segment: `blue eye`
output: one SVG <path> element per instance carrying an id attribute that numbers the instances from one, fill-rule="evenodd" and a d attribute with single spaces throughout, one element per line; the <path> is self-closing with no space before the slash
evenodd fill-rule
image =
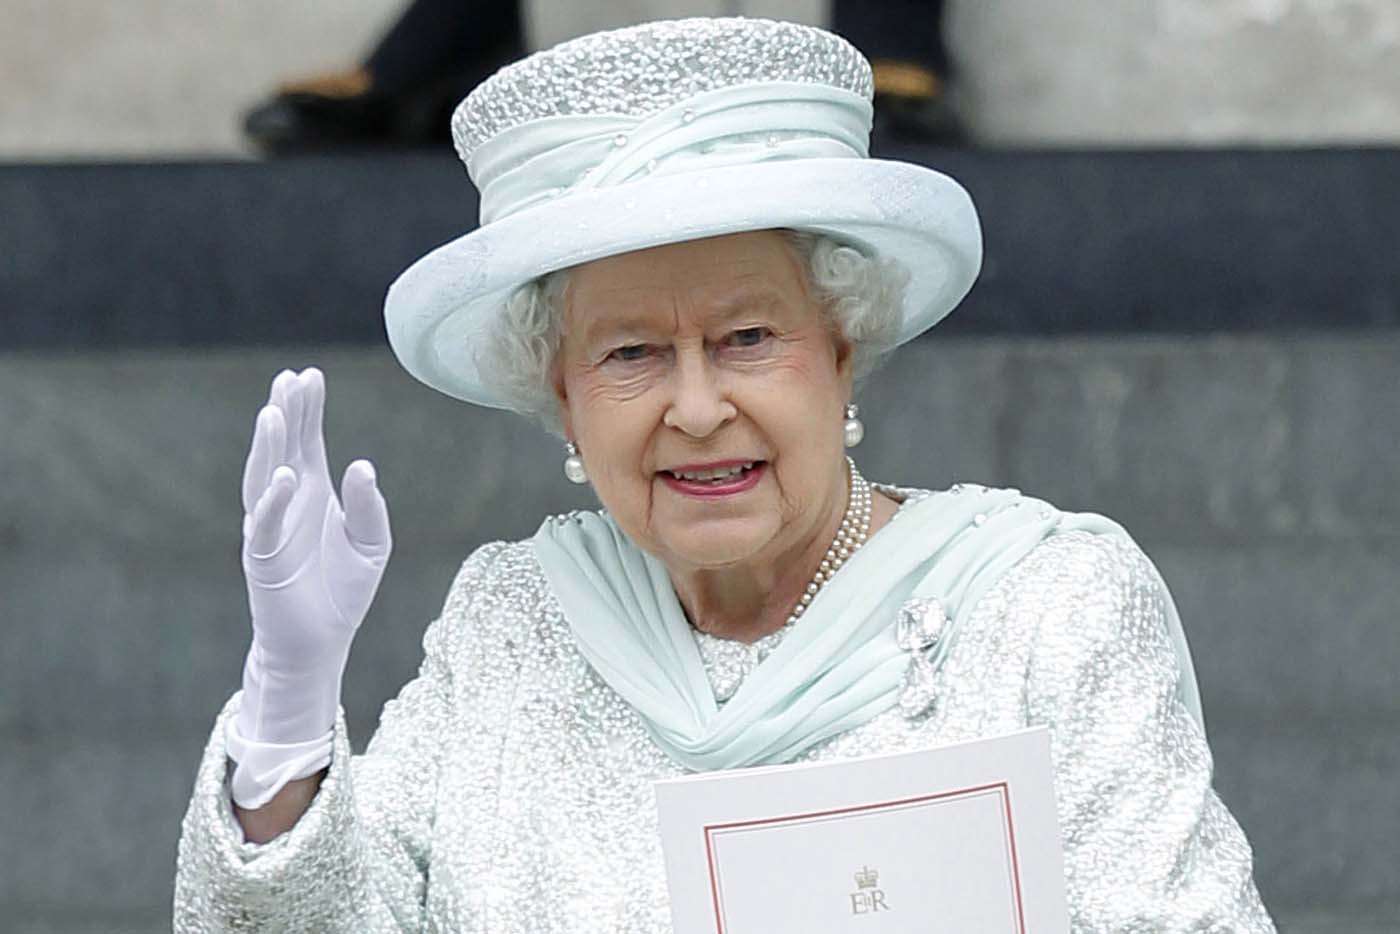
<path id="1" fill-rule="evenodd" d="M 771 335 L 771 331 L 765 327 L 758 326 L 739 329 L 731 333 L 731 343 L 736 346 L 743 347 L 753 347 L 761 343 Z"/>
<path id="2" fill-rule="evenodd" d="M 642 344 L 628 345 L 616 348 L 609 354 L 609 358 L 625 362 L 634 362 L 643 359 L 649 351 L 648 345 Z"/>

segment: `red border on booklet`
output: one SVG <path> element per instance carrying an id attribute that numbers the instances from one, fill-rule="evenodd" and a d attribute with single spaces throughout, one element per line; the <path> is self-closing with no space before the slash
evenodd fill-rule
<path id="1" fill-rule="evenodd" d="M 1025 934 L 1025 918 L 1008 782 L 994 783 L 938 793 L 841 808 L 768 818 L 704 825 L 707 861 L 717 934 L 725 934 L 724 921 L 721 909 L 715 855 L 712 838 L 715 831 L 782 823 L 919 803 L 991 790 L 1000 792 L 1005 815 L 1019 932 Z"/>

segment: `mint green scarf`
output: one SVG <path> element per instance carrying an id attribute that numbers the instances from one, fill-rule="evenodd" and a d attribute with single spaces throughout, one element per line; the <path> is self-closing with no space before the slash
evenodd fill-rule
<path id="1" fill-rule="evenodd" d="M 607 514 L 581 512 L 546 520 L 534 538 L 535 551 L 584 657 L 612 688 L 636 709 L 659 745 L 680 765 L 698 771 L 787 762 L 813 745 L 864 723 L 895 704 L 910 656 L 897 645 L 894 624 L 900 606 L 912 598 L 935 598 L 942 602 L 949 623 L 929 655 L 935 668 L 945 658 L 961 624 L 980 599 L 1017 561 L 1053 532 L 1079 530 L 1131 539 L 1119 524 L 1093 513 L 1066 513 L 1014 490 L 973 487 L 934 493 L 906 505 L 828 580 L 796 625 L 722 708 L 716 702 L 689 624 L 662 563 L 634 546 Z M 1193 665 L 1175 606 L 1159 577 L 1167 611 L 1168 629 L 1180 664 L 1179 697 L 1199 723 L 1202 718 Z"/>

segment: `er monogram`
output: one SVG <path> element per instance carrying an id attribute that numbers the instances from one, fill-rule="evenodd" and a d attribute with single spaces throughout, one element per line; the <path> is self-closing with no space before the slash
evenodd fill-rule
<path id="1" fill-rule="evenodd" d="M 851 906 L 853 915 L 867 914 L 890 909 L 885 900 L 885 894 L 878 886 L 878 871 L 864 867 L 853 874 L 857 885 L 857 891 L 850 894 Z"/>

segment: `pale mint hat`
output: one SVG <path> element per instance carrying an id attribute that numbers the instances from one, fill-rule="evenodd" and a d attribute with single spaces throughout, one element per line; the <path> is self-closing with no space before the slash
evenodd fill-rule
<path id="1" fill-rule="evenodd" d="M 515 404 L 482 380 L 480 358 L 511 294 L 539 276 L 583 262 L 667 243 L 772 227 L 824 232 L 883 257 L 901 261 L 910 273 L 898 341 L 910 339 L 938 322 L 964 297 L 979 272 L 982 249 L 978 217 L 968 193 L 949 176 L 915 164 L 868 158 L 872 83 L 870 64 L 852 44 L 824 30 L 788 22 L 743 18 L 694 18 L 650 23 L 576 38 L 505 67 L 475 89 L 456 110 L 451 124 L 456 148 L 481 194 L 480 227 L 422 256 L 390 286 L 384 309 L 389 342 L 405 369 L 425 384 L 464 401 L 510 409 Z"/>

